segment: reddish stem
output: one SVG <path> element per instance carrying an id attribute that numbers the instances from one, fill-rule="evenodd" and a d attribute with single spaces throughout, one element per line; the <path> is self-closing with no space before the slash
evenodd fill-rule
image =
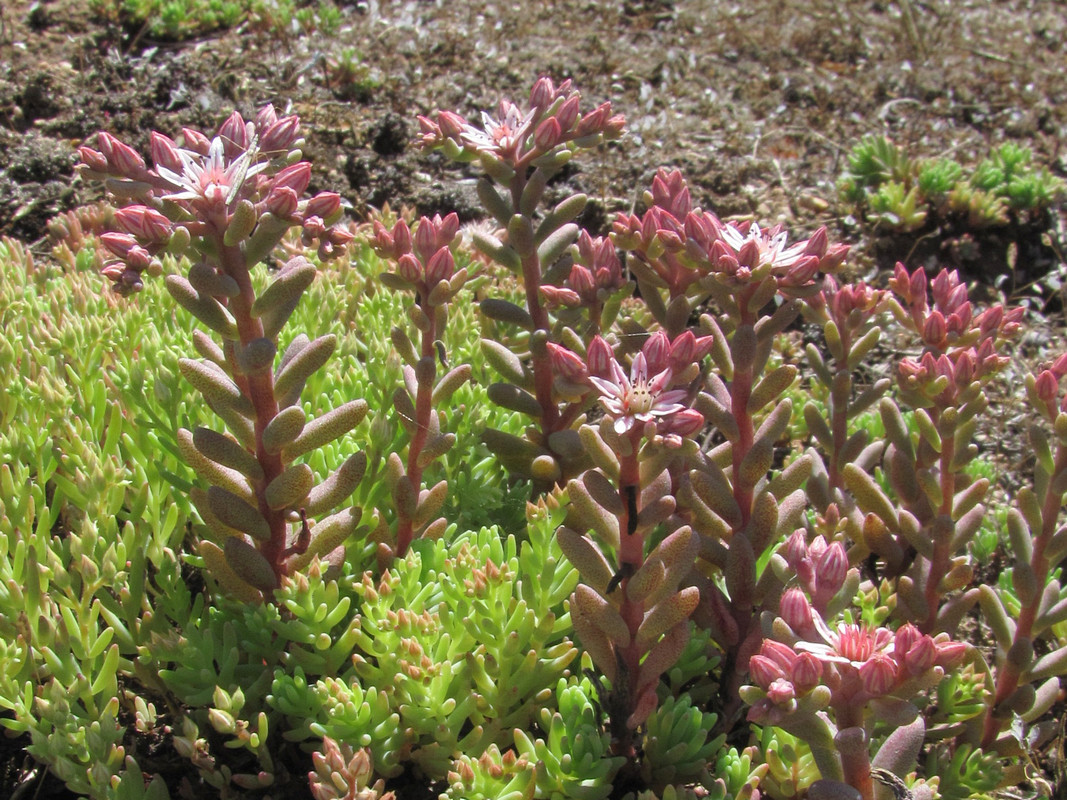
<path id="1" fill-rule="evenodd" d="M 263 445 L 263 431 L 279 410 L 274 394 L 274 376 L 270 369 L 255 375 L 243 376 L 233 369 L 235 382 L 252 403 L 255 413 L 254 426 L 257 458 L 265 477 L 254 486 L 259 511 L 268 522 L 271 533 L 270 539 L 259 550 L 270 563 L 279 582 L 288 572 L 285 561 L 288 528 L 284 512 L 272 510 L 265 500 L 265 488 L 285 469 L 281 455 L 268 453 Z M 236 322 L 242 347 L 263 336 L 263 328 L 259 319 L 252 316 L 251 310 L 255 295 L 244 254 L 238 246 L 226 246 L 222 236 L 228 222 L 224 214 L 212 222 L 214 230 L 211 235 L 218 253 L 219 263 L 225 273 L 238 284 L 239 294 L 229 299 L 228 307 Z"/>
<path id="2" fill-rule="evenodd" d="M 415 408 L 414 432 L 409 446 L 406 473 L 415 492 L 420 493 L 423 469 L 417 461 L 426 443 L 432 410 L 433 383 L 425 385 L 422 381 L 418 381 Z M 436 309 L 423 299 L 428 295 L 424 287 L 420 290 L 418 305 L 430 322 L 428 329 L 422 332 L 421 347 L 421 359 L 429 358 L 432 364 L 435 356 L 434 343 L 437 339 L 436 320 Z M 404 557 L 414 536 L 413 520 L 398 508 L 398 525 L 396 545 L 396 557 Z"/>
<path id="3" fill-rule="evenodd" d="M 1051 564 L 1045 554 L 1057 527 L 1059 514 L 1063 506 L 1063 495 L 1048 488 L 1042 508 L 1042 530 L 1034 540 L 1030 565 L 1036 586 L 1044 587 L 1047 583 Z M 1007 719 L 995 716 L 997 710 L 1017 689 L 1021 676 L 1021 670 L 1006 658 L 998 671 L 994 699 L 987 709 L 983 728 L 982 747 L 987 748 L 993 745 Z M 1016 624 L 1013 644 L 1031 638 L 1043 592 L 1035 592 L 1032 603 L 1022 605 Z M 1057 446 L 1052 478 L 1067 471 L 1067 447 Z"/>

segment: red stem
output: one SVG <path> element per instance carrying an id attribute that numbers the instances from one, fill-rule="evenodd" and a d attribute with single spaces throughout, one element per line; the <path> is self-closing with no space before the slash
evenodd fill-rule
<path id="1" fill-rule="evenodd" d="M 265 488 L 285 469 L 281 455 L 268 453 L 263 446 L 263 433 L 267 425 L 278 413 L 278 405 L 274 395 L 274 377 L 270 369 L 256 375 L 244 376 L 232 369 L 235 381 L 241 390 L 251 401 L 255 412 L 254 424 L 257 459 L 264 473 L 264 479 L 254 485 L 259 510 L 269 524 L 271 537 L 259 550 L 271 565 L 279 582 L 288 572 L 285 562 L 288 528 L 284 512 L 272 510 L 265 500 Z M 226 246 L 222 237 L 228 221 L 225 214 L 213 221 L 211 235 L 218 253 L 219 263 L 225 273 L 237 283 L 240 293 L 229 300 L 228 307 L 236 321 L 242 347 L 263 336 L 263 328 L 259 319 L 252 316 L 251 309 L 255 295 L 245 257 L 239 246 Z"/>
<path id="2" fill-rule="evenodd" d="M 1048 488 L 1042 508 L 1042 530 L 1034 541 L 1030 564 L 1036 585 L 1043 588 L 1047 584 L 1050 564 L 1045 554 L 1057 527 L 1059 515 L 1063 505 L 1063 495 Z M 998 671 L 994 699 L 987 709 L 983 727 L 982 748 L 991 747 L 1007 719 L 995 717 L 996 710 L 1018 688 L 1022 670 L 1006 659 Z M 1036 592 L 1032 603 L 1021 607 L 1012 644 L 1031 638 L 1043 592 Z M 1052 477 L 1067 471 L 1067 447 L 1058 445 Z"/>
<path id="3" fill-rule="evenodd" d="M 415 492 L 420 493 L 423 469 L 418 465 L 418 459 L 426 443 L 432 409 L 432 400 L 433 384 L 424 385 L 420 380 L 417 384 L 417 393 L 415 407 L 415 428 L 409 448 L 407 462 L 406 474 Z M 435 354 L 434 343 L 437 339 L 436 322 L 436 309 L 425 300 L 427 293 L 424 286 L 420 288 L 418 305 L 430 322 L 428 330 L 422 332 L 421 347 L 421 359 L 429 358 L 432 364 Z M 396 557 L 404 557 L 414 536 L 413 520 L 398 508 L 398 525 L 396 545 Z"/>

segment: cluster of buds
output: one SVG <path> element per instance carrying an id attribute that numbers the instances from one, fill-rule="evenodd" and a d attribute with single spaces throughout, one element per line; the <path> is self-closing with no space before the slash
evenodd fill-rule
<path id="1" fill-rule="evenodd" d="M 913 625 L 907 623 L 895 631 L 887 628 L 844 623 L 831 630 L 818 614 L 808 612 L 820 637 L 814 641 L 800 640 L 790 646 L 772 639 L 765 639 L 758 654 L 750 658 L 749 669 L 753 680 L 765 696 L 753 704 L 748 719 L 755 721 L 781 723 L 785 716 L 798 710 L 797 699 L 808 694 L 820 684 L 830 690 L 822 700 L 834 711 L 835 721 L 839 728 L 863 726 L 870 723 L 870 700 L 894 696 L 909 701 L 919 688 L 931 688 L 949 671 L 962 663 L 970 645 L 952 641 L 944 634 L 933 637 L 923 634 Z"/>
<path id="2" fill-rule="evenodd" d="M 957 272 L 943 270 L 928 284 L 934 307 L 928 304 L 927 276 L 921 267 L 909 274 L 903 264 L 897 263 L 890 287 L 900 300 L 894 311 L 899 321 L 913 329 L 920 337 L 925 349 L 920 359 L 906 358 L 899 363 L 898 383 L 905 397 L 917 407 L 944 406 L 965 402 L 974 385 L 981 383 L 1008 363 L 1008 359 L 997 354 L 997 345 L 1017 334 L 1024 310 L 1021 306 L 1007 311 L 1000 305 L 993 306 L 976 315 L 967 296 L 966 285 L 960 282 Z"/>
<path id="3" fill-rule="evenodd" d="M 130 203 L 116 214 L 117 231 L 102 235 L 101 241 L 114 256 L 103 269 L 117 292 L 125 294 L 141 289 L 143 273 L 156 274 L 160 271 L 158 256 L 166 251 L 180 256 L 215 234 L 224 235 L 229 245 L 242 244 L 257 262 L 268 255 L 291 227 L 299 226 L 305 244 L 317 242 L 321 258 L 338 255 L 353 235 L 335 224 L 343 214 L 339 194 L 325 191 L 302 201 L 310 180 L 310 163 L 301 160 L 299 122 L 296 116 L 279 117 L 269 104 L 250 122 L 234 111 L 211 139 L 195 129 L 182 130 L 183 147 L 158 131 L 149 136 L 153 166 L 149 167 L 139 153 L 107 132 L 97 134 L 95 149 L 87 145 L 79 148 L 83 177 L 103 181 L 110 192 Z"/>
<path id="4" fill-rule="evenodd" d="M 783 548 L 783 554 L 790 569 L 796 576 L 800 587 L 811 597 L 811 602 L 820 613 L 825 613 L 829 602 L 843 588 L 849 567 L 848 557 L 844 545 L 839 541 L 828 542 L 821 536 L 817 536 L 809 545 L 804 529 L 798 529 L 787 541 Z M 791 619 L 801 622 L 804 631 L 810 626 L 802 611 L 798 617 L 786 610 L 796 608 L 790 604 L 791 596 L 800 589 L 791 589 L 784 592 L 781 604 L 781 615 L 792 625 Z"/>
<path id="5" fill-rule="evenodd" d="M 580 96 L 568 79 L 557 87 L 549 77 L 541 77 L 531 89 L 528 107 L 524 110 L 508 99 L 501 100 L 495 117 L 483 112 L 481 128 L 472 124 L 457 113 L 445 111 L 438 113 L 436 120 L 419 116 L 422 146 L 427 149 L 443 148 L 450 157 L 479 157 L 514 167 L 554 153 L 562 146 L 590 147 L 606 139 L 616 139 L 621 135 L 624 122 L 622 117 L 613 115 L 610 102 L 606 102 L 586 114 L 579 113 Z"/>
<path id="6" fill-rule="evenodd" d="M 809 746 L 823 779 L 811 787 L 809 798 L 857 797 L 868 800 L 876 798 L 874 781 L 880 768 L 890 767 L 893 774 L 906 774 L 913 766 L 926 731 L 924 718 L 910 701 L 918 694 L 937 686 L 947 672 L 963 664 L 971 645 L 952 641 L 945 633 L 931 638 L 909 623 L 895 629 L 842 622 L 832 629 L 810 605 L 806 612 L 794 612 L 795 616 L 811 619 L 810 632 L 801 636 L 780 618 L 774 623 L 778 639 L 766 638 L 748 663 L 752 685 L 741 687 L 741 696 L 750 706 L 747 719 L 761 725 L 774 725 L 801 737 Z M 896 727 L 872 758 L 868 748 L 877 722 L 886 722 Z M 803 593 L 798 589 L 788 602 L 795 606 L 803 603 Z"/>
<path id="7" fill-rule="evenodd" d="M 540 287 L 541 294 L 548 306 L 554 309 L 583 309 L 588 313 L 590 327 L 596 334 L 609 326 L 615 315 L 605 318 L 604 310 L 607 305 L 614 303 L 616 312 L 622 297 L 620 291 L 626 284 L 619 259 L 613 242 L 605 237 L 594 238 L 582 229 L 577 238 L 574 261 L 566 278 L 555 285 L 547 283 Z"/>
<path id="8" fill-rule="evenodd" d="M 849 248 L 845 245 L 830 246 L 825 228 L 820 228 L 808 239 L 787 246 L 787 235 L 780 225 L 763 229 L 753 222 L 724 222 L 711 212 L 692 208 L 689 192 L 680 173 L 660 170 L 644 200 L 650 206 L 642 217 L 632 214 L 620 214 L 613 225 L 616 241 L 620 246 L 637 254 L 644 270 L 637 269 L 638 278 L 654 286 L 666 286 L 672 299 L 685 295 L 692 285 L 713 274 L 718 282 L 735 289 L 760 283 L 770 276 L 774 278 L 773 290 L 792 296 L 809 295 L 819 290 L 815 279 L 818 274 L 835 272 L 843 263 Z"/>
<path id="9" fill-rule="evenodd" d="M 1060 400 L 1059 395 L 1059 383 L 1067 373 L 1067 355 L 1062 355 L 1047 368 L 1042 370 L 1033 378 L 1027 381 L 1027 389 L 1035 409 L 1049 422 L 1055 422 L 1059 412 L 1067 412 L 1067 394 Z"/>

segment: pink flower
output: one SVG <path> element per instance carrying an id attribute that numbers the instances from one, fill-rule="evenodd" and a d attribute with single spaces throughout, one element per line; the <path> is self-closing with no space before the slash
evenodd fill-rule
<path id="1" fill-rule="evenodd" d="M 203 155 L 193 150 L 178 149 L 177 154 L 183 164 L 181 172 L 174 171 L 160 164 L 156 165 L 156 172 L 177 190 L 164 195 L 162 199 L 187 200 L 221 206 L 228 206 L 236 200 L 247 179 L 266 169 L 267 162 L 253 163 L 258 155 L 258 150 L 255 142 L 237 157 L 231 159 L 226 156 L 224 141 L 216 136 L 210 143 L 207 153 Z"/>
<path id="2" fill-rule="evenodd" d="M 668 390 L 673 372 L 668 368 L 650 377 L 648 371 L 645 354 L 642 350 L 634 357 L 629 376 L 613 357 L 610 363 L 610 378 L 591 375 L 589 379 L 601 396 L 600 401 L 608 416 L 613 419 L 615 432 L 625 434 L 631 431 L 637 423 L 651 423 L 668 417 L 687 408 L 681 403 L 687 396 L 686 390 Z"/>

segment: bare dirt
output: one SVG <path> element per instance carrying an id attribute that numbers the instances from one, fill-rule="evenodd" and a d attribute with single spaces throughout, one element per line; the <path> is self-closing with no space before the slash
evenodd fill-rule
<path id="1" fill-rule="evenodd" d="M 858 273 L 874 278 L 888 251 L 839 203 L 836 188 L 849 148 L 865 134 L 884 133 L 915 156 L 949 156 L 973 165 L 995 144 L 1014 139 L 1034 149 L 1036 163 L 1067 177 L 1067 7 L 1062 0 L 901 0 L 895 3 L 854 0 L 747 0 L 547 0 L 535 3 L 411 0 L 336 1 L 344 15 L 339 29 L 328 34 L 255 30 L 249 25 L 184 42 L 154 41 L 142 31 L 95 17 L 81 0 L 0 0 L 0 232 L 34 244 L 40 257 L 48 257 L 47 222 L 58 213 L 101 198 L 98 188 L 73 179 L 76 147 L 96 131 L 106 129 L 145 152 L 151 129 L 174 135 L 185 125 L 211 131 L 235 108 L 248 116 L 267 101 L 301 116 L 314 169 L 311 191 L 336 190 L 349 200 L 357 220 L 372 207 L 410 205 L 422 214 L 457 210 L 465 220 L 481 216 L 474 193 L 474 173 L 414 147 L 416 115 L 449 108 L 472 118 L 504 96 L 522 100 L 538 75 L 572 79 L 590 106 L 609 99 L 628 120 L 628 136 L 568 168 L 557 180 L 557 195 L 581 189 L 593 199 L 582 221 L 597 233 L 607 232 L 615 212 L 638 207 L 657 167 L 682 168 L 698 203 L 722 216 L 753 216 L 761 223 L 783 222 L 798 236 L 828 224 L 833 239 L 854 243 L 853 264 Z M 1064 349 L 1062 320 L 1045 319 L 1028 348 L 1034 359 Z M 33 766 L 6 758 L 0 791 L 19 791 Z M 1052 267 L 1062 258 L 1054 235 L 1038 249 L 1036 268 Z M 348 81 L 330 65 L 357 51 L 359 82 Z M 60 797 L 52 783 L 35 785 L 37 796 Z"/>

